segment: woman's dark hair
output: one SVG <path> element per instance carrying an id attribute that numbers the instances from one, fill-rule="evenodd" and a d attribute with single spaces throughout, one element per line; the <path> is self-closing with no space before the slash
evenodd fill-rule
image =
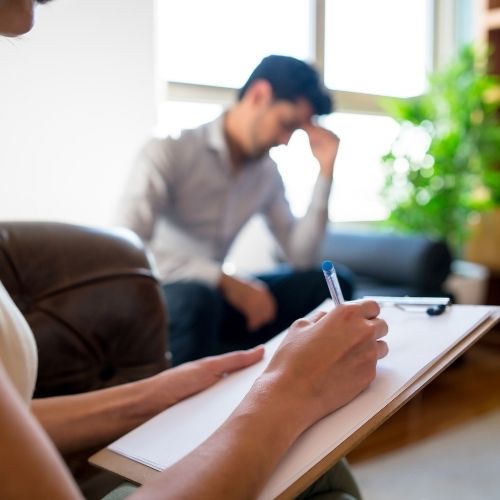
<path id="1" fill-rule="evenodd" d="M 240 90 L 238 94 L 238 99 L 240 100 L 254 81 L 259 80 L 265 80 L 269 82 L 273 90 L 275 100 L 285 100 L 294 102 L 301 98 L 305 98 L 312 106 L 316 115 L 323 115 L 333 112 L 333 103 L 329 92 L 320 80 L 319 75 L 315 68 L 302 61 L 289 56 L 275 55 L 271 55 L 264 58 L 261 62 L 254 70 L 245 84 Z"/>

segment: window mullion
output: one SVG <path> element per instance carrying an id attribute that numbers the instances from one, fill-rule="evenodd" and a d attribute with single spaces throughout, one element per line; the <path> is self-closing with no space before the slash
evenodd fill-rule
<path id="1" fill-rule="evenodd" d="M 332 92 L 332 96 L 335 102 L 335 108 L 337 112 L 348 113 L 358 113 L 366 115 L 387 115 L 386 111 L 381 107 L 380 102 L 383 98 L 379 95 L 367 94 L 336 90 L 338 91 Z"/>
<path id="2" fill-rule="evenodd" d="M 226 107 L 236 99 L 237 90 L 233 88 L 194 84 L 190 83 L 169 81 L 164 85 L 166 96 L 169 101 L 188 102 L 200 102 L 214 104 L 219 104 Z"/>
<path id="3" fill-rule="evenodd" d="M 432 64 L 434 70 L 439 70 L 455 55 L 457 48 L 456 5 L 455 0 L 435 0 L 433 3 L 433 59 Z"/>
<path id="4" fill-rule="evenodd" d="M 314 62 L 316 67 L 323 77 L 324 73 L 325 63 L 325 13 L 326 11 L 325 0 L 313 0 L 313 9 L 314 11 L 311 16 L 311 21 L 313 25 L 311 28 L 312 35 L 314 43 Z"/>
<path id="5" fill-rule="evenodd" d="M 237 93 L 237 89 L 225 87 L 210 86 L 177 82 L 168 82 L 165 86 L 165 91 L 169 101 L 186 102 L 197 102 L 222 105 L 225 108 L 235 101 Z M 375 95 L 342 91 L 332 91 L 332 96 L 335 99 L 337 112 L 356 113 L 381 115 L 385 114 L 380 105 L 381 96 Z"/>

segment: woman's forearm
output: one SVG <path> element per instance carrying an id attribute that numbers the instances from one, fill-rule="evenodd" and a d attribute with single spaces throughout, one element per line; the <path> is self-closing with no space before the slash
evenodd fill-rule
<path id="1" fill-rule="evenodd" d="M 77 395 L 63 396 L 33 400 L 32 411 L 62 453 L 71 453 L 104 445 L 124 434 L 177 402 L 201 391 L 217 382 L 225 374 L 233 372 L 255 363 L 263 357 L 263 348 L 259 347 L 246 351 L 235 352 L 203 359 L 179 366 L 143 380 L 115 387 Z"/>
<path id="2" fill-rule="evenodd" d="M 262 375 L 256 381 L 249 392 L 233 413 L 219 429 L 201 445 L 162 473 L 158 479 L 147 484 L 136 494 L 138 499 L 180 498 L 185 499 L 256 498 L 282 457 L 302 432 L 315 422 L 349 402 L 374 379 L 377 360 L 387 354 L 387 345 L 378 339 L 387 334 L 387 324 L 376 318 L 380 309 L 374 301 L 365 303 L 340 306 L 328 314 L 317 312 L 308 319 L 301 319 L 294 323 Z"/>
<path id="3" fill-rule="evenodd" d="M 52 444 L 38 424 L 29 414 L 26 407 L 19 397 L 0 363 L 0 466 L 2 473 L 2 478 L 0 482 L 0 498 L 4 500 L 29 499 L 34 498 L 59 500 L 82 499 L 81 495 L 69 474 L 66 467 Z"/>
<path id="4" fill-rule="evenodd" d="M 66 454 L 80 451 L 103 445 L 120 436 L 152 417 L 159 410 L 146 403 L 145 393 L 148 389 L 146 381 L 142 381 L 83 394 L 36 399 L 32 403 L 32 411 L 62 454 Z"/>
<path id="5" fill-rule="evenodd" d="M 282 456 L 306 426 L 305 420 L 300 418 L 296 401 L 286 399 L 286 391 L 280 390 L 270 392 L 266 390 L 258 391 L 253 390 L 231 416 L 212 436 L 193 452 L 162 473 L 160 477 L 138 490 L 133 498 L 150 500 L 171 498 L 216 500 L 223 498 L 255 498 L 276 466 Z"/>

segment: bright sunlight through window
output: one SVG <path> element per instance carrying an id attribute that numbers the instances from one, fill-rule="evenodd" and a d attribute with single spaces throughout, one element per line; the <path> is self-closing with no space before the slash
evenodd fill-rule
<path id="1" fill-rule="evenodd" d="M 404 97 L 420 94 L 425 90 L 426 75 L 431 64 L 433 0 L 404 1 L 398 0 L 325 0 L 325 17 L 315 15 L 316 0 L 291 1 L 285 0 L 255 0 L 251 2 L 228 0 L 184 0 L 180 2 L 158 0 L 159 70 L 163 82 L 175 82 L 177 92 L 161 105 L 159 132 L 177 134 L 182 128 L 190 128 L 213 119 L 231 104 L 229 94 L 220 92 L 225 88 L 240 88 L 262 58 L 273 53 L 290 55 L 310 62 L 321 56 L 322 51 L 315 56 L 315 48 L 322 39 L 318 34 L 324 30 L 324 59 L 316 60 L 317 67 L 324 67 L 326 85 L 333 91 L 350 91 L 350 105 L 357 112 L 335 112 L 321 122 L 340 136 L 341 146 L 336 165 L 330 212 L 332 219 L 338 221 L 367 221 L 385 219 L 387 212 L 379 193 L 384 181 L 379 157 L 389 150 L 397 132 L 397 124 L 384 115 L 373 115 L 365 103 L 367 98 L 374 102 L 377 95 Z M 305 133 L 295 133 L 289 146 L 277 148 L 271 152 L 283 175 L 292 209 L 298 215 L 305 213 L 318 167 L 311 154 Z"/>

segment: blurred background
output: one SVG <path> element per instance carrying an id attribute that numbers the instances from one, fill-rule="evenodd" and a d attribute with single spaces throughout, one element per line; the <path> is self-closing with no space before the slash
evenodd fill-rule
<path id="1" fill-rule="evenodd" d="M 321 122 L 342 138 L 329 210 L 332 226 L 371 230 L 389 221 L 395 228 L 446 240 L 455 258 L 452 276 L 454 292 L 472 290 L 461 302 L 485 301 L 485 279 L 489 280 L 488 304 L 500 304 L 500 185 L 497 172 L 500 164 L 499 81 L 487 79 L 500 72 L 500 10 L 499 0 L 210 0 L 57 0 L 37 9 L 35 29 L 17 40 L 0 39 L 0 220 L 53 220 L 100 226 L 112 226 L 114 212 L 137 151 L 150 135 L 178 134 L 179 130 L 211 120 L 232 103 L 239 88 L 262 57 L 272 53 L 291 55 L 315 63 L 335 97 L 336 111 Z M 367 499 L 498 499 L 498 440 L 500 436 L 500 340 L 498 327 L 468 352 L 466 362 L 456 363 L 350 454 Z M 293 212 L 300 216 L 305 210 L 317 169 L 304 135 L 297 131 L 289 145 L 271 151 L 283 175 Z M 248 243 L 242 236 L 239 259 L 249 268 L 265 266 L 270 247 Z M 482 66 L 462 48 L 486 42 L 493 51 Z M 257 219 L 249 229 L 253 243 L 260 227 Z M 453 213 L 452 224 L 441 225 Z M 230 257 L 238 260 L 237 248 Z"/>
<path id="2" fill-rule="evenodd" d="M 234 100 L 234 93 L 262 57 L 271 53 L 288 54 L 315 63 L 324 74 L 326 85 L 334 91 L 338 110 L 323 122 L 343 139 L 336 173 L 335 190 L 331 200 L 331 216 L 334 221 L 372 221 L 387 218 L 388 210 L 379 195 L 384 180 L 379 157 L 390 148 L 399 128 L 380 106 L 380 96 L 411 97 L 426 91 L 426 76 L 454 56 L 461 45 L 481 36 L 479 3 L 471 0 L 383 0 L 376 2 L 361 0 L 240 1 L 164 0 L 60 0 L 38 9 L 35 30 L 20 39 L 0 41 L 0 215 L 2 219 L 51 219 L 108 226 L 137 149 L 149 135 L 171 133 L 210 120 Z M 300 168 L 309 158 L 306 143 L 298 133 L 289 148 L 277 148 L 273 153 L 283 171 L 294 213 L 301 214 L 309 197 L 308 189 L 316 174 L 313 160 L 310 169 Z"/>

